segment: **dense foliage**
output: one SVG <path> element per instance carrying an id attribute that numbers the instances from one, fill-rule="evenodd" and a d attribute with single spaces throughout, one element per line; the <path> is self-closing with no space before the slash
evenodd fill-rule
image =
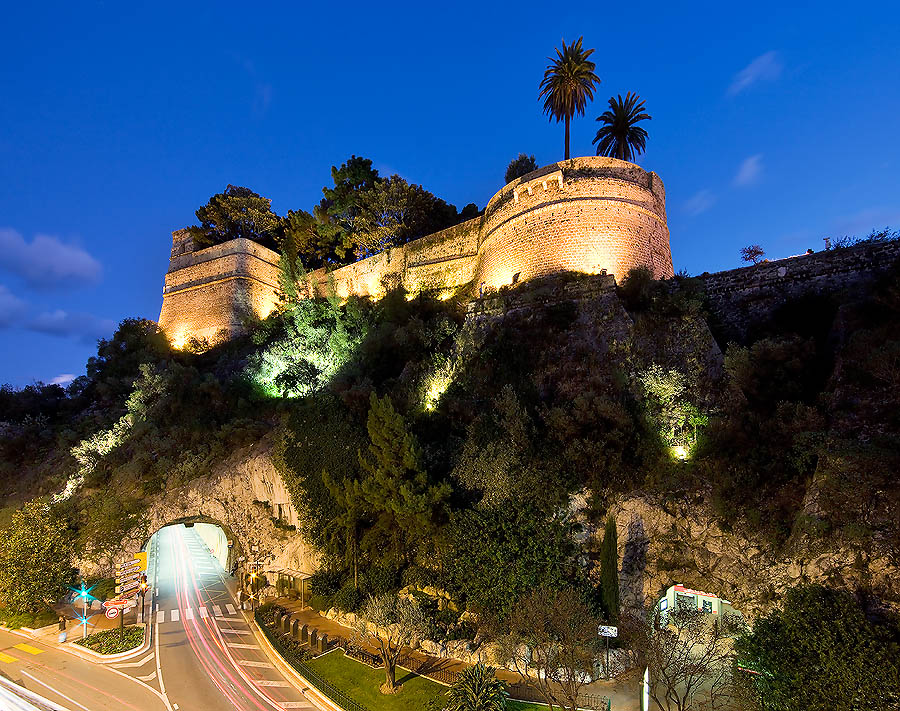
<path id="1" fill-rule="evenodd" d="M 896 624 L 871 621 L 859 601 L 848 593 L 811 585 L 790 589 L 781 607 L 754 622 L 752 629 L 738 639 L 736 646 L 739 664 L 746 669 L 763 708 L 778 711 L 801 708 L 810 711 L 825 711 L 836 706 L 847 709 L 879 711 L 896 708 L 900 700 L 900 638 Z"/>
<path id="2" fill-rule="evenodd" d="M 588 277 L 568 275 L 527 283 L 493 298 L 517 306 L 481 320 L 467 319 L 461 302 L 391 290 L 383 299 L 307 299 L 301 290 L 245 336 L 202 352 L 172 351 L 153 323 L 125 320 L 111 340 L 101 342 L 85 376 L 66 388 L 38 385 L 18 391 L 0 389 L 4 413 L 0 445 L 10 458 L 0 471 L 7 504 L 63 492 L 51 509 L 71 534 L 77 554 L 111 547 L 138 519 L 147 497 L 213 471 L 236 448 L 267 436 L 274 440 L 278 467 L 300 516 L 299 532 L 323 553 L 325 566 L 313 579 L 314 604 L 356 610 L 369 596 L 410 588 L 446 636 L 460 633 L 466 610 L 503 621 L 533 588 L 575 589 L 600 612 L 615 616 L 612 535 L 605 553 L 580 542 L 584 522 L 602 525 L 617 498 L 634 494 L 711 506 L 723 525 L 746 529 L 774 550 L 802 536 L 836 537 L 864 548 L 874 537 L 897 546 L 900 399 L 897 374 L 900 273 L 893 271 L 859 292 L 797 300 L 751 321 L 738 337 L 707 316 L 700 282 L 683 276 L 661 283 L 639 268 L 614 291 L 583 302 L 558 296 Z M 354 230 L 365 207 L 353 191 L 378 180 L 359 160 L 335 173 L 331 219 Z"/>
<path id="3" fill-rule="evenodd" d="M 58 598 L 60 592 L 72 579 L 72 543 L 64 522 L 50 510 L 48 505 L 38 502 L 29 502 L 13 514 L 12 521 L 0 538 L 0 596 L 12 613 L 34 613 L 54 603 Z"/>

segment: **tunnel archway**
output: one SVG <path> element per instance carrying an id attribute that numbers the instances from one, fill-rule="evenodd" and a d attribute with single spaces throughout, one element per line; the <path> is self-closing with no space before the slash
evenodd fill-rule
<path id="1" fill-rule="evenodd" d="M 195 528 L 200 536 L 207 544 L 212 554 L 219 562 L 225 572 L 229 574 L 238 574 L 242 564 L 246 559 L 245 552 L 247 548 L 240 538 L 228 525 L 213 517 L 200 513 L 178 517 L 159 526 L 142 542 L 142 550 L 146 550 L 153 536 L 168 527 L 182 525 L 188 528 Z"/>

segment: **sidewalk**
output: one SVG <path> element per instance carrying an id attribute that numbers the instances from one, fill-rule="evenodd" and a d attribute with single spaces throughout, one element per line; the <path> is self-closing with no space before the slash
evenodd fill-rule
<path id="1" fill-rule="evenodd" d="M 637 711 L 640 707 L 638 686 L 629 679 L 622 681 L 596 681 L 583 687 L 582 693 L 604 695 L 610 698 L 613 711 Z M 291 612 L 292 617 L 328 635 L 329 639 L 338 639 L 347 640 L 352 638 L 354 630 L 333 620 L 327 619 L 311 608 L 307 607 L 303 608 L 298 601 L 287 598 L 277 598 L 273 601 Z M 438 657 L 407 648 L 404 653 L 406 661 L 403 666 L 415 667 L 412 671 L 425 675 L 440 671 L 460 672 L 472 665 L 450 657 Z M 522 683 L 523 678 L 516 672 L 501 668 L 496 670 L 496 677 L 510 684 Z M 378 649 L 363 646 L 368 653 L 377 654 Z M 412 664 L 408 664 L 409 660 L 414 660 Z"/>

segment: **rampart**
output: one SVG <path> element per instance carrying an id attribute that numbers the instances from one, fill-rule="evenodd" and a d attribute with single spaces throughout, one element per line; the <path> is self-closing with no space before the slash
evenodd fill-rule
<path id="1" fill-rule="evenodd" d="M 794 300 L 855 290 L 861 290 L 900 261 L 900 240 L 858 244 L 854 246 L 801 255 L 722 272 L 700 275 L 704 282 L 708 308 L 716 330 L 726 338 L 741 341 L 759 324 L 767 322 L 778 308 Z"/>
<path id="2" fill-rule="evenodd" d="M 321 269 L 310 274 L 311 289 L 320 296 L 333 291 L 343 299 L 352 294 L 379 298 L 390 289 L 401 285 L 408 291 L 469 289 L 472 296 L 538 277 L 565 271 L 623 276 L 629 269 L 646 264 L 658 279 L 673 276 L 665 207 L 665 191 L 660 177 L 633 164 L 606 157 L 585 157 L 552 164 L 506 185 L 492 197 L 480 217 L 332 271 Z M 173 232 L 173 248 L 164 291 L 160 324 L 178 346 L 190 336 L 212 338 L 241 329 L 241 312 L 264 317 L 278 304 L 278 254 L 247 240 L 238 240 L 196 251 L 186 231 Z"/>
<path id="3" fill-rule="evenodd" d="M 192 239 L 185 229 L 174 233 L 170 267 L 165 279 L 159 325 L 169 336 L 175 346 L 181 348 L 189 338 L 207 339 L 211 342 L 239 331 L 248 316 L 266 317 L 278 304 L 278 254 L 248 239 L 237 239 L 218 245 L 195 251 Z"/>

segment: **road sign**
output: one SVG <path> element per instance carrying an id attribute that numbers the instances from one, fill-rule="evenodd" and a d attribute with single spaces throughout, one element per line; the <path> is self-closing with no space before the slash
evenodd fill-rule
<path id="1" fill-rule="evenodd" d="M 605 637 L 610 637 L 614 638 L 617 637 L 618 631 L 617 627 L 613 626 L 600 625 L 598 628 L 598 635 Z"/>
<path id="2" fill-rule="evenodd" d="M 148 554 L 146 551 L 142 551 L 135 554 L 134 558 L 139 564 L 139 569 L 142 571 L 146 571 L 148 562 Z"/>
<path id="3" fill-rule="evenodd" d="M 106 619 L 115 619 L 119 614 L 119 609 L 114 607 L 106 608 L 105 614 Z"/>
<path id="4" fill-rule="evenodd" d="M 133 580 L 140 580 L 143 574 L 139 571 L 136 571 L 125 574 L 120 574 L 116 576 L 116 583 L 123 584 L 129 582 Z"/>
<path id="5" fill-rule="evenodd" d="M 136 604 L 133 600 L 124 598 L 120 596 L 103 602 L 102 606 L 107 609 L 112 608 L 124 609 L 132 607 Z"/>

